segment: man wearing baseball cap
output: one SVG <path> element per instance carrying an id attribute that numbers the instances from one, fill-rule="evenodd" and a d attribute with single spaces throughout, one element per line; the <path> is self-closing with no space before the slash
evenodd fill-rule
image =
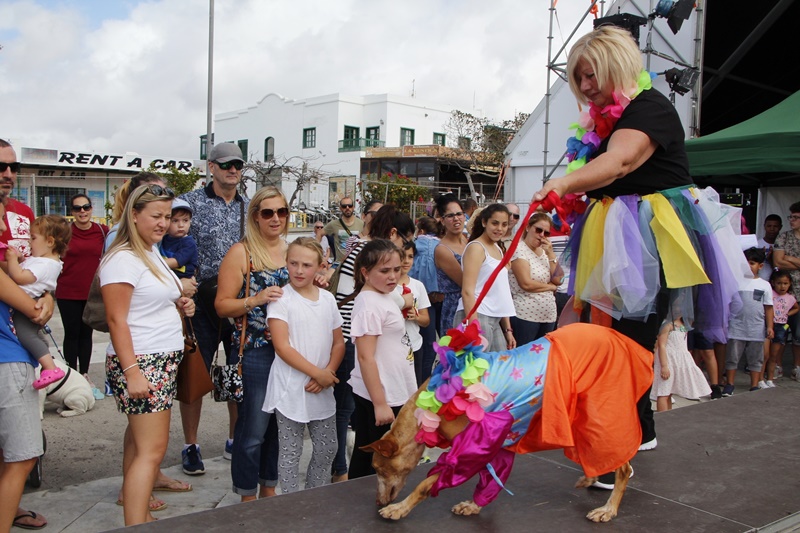
<path id="1" fill-rule="evenodd" d="M 213 147 L 208 156 L 207 175 L 211 178 L 205 187 L 188 192 L 175 201 L 173 209 L 180 199 L 187 203 L 192 212 L 192 220 L 189 233 L 197 245 L 198 259 L 195 274 L 198 284 L 196 299 L 197 310 L 193 319 L 194 329 L 201 353 L 208 369 L 221 341 L 227 358 L 230 363 L 233 324 L 226 319 L 219 319 L 214 308 L 213 300 L 216 293 L 216 280 L 222 260 L 232 245 L 240 241 L 243 235 L 249 198 L 238 192 L 245 160 L 239 147 L 233 143 L 222 143 Z M 204 466 L 197 439 L 202 403 L 202 398 L 190 404 L 180 403 L 185 442 L 183 453 L 183 471 L 190 475 L 204 474 Z M 238 405 L 234 402 L 228 402 L 230 425 L 229 438 L 225 445 L 224 457 L 229 460 Z"/>

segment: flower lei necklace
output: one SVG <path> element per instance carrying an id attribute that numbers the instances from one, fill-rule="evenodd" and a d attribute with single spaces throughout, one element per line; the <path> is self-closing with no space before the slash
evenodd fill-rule
<path id="1" fill-rule="evenodd" d="M 612 92 L 614 104 L 601 108 L 590 102 L 589 111 L 581 113 L 578 122 L 570 125 L 568 129 L 576 129 L 576 134 L 567 140 L 567 151 L 566 156 L 569 161 L 566 172 L 567 174 L 582 167 L 591 160 L 603 141 L 608 137 L 625 109 L 641 92 L 652 88 L 652 80 L 655 74 L 642 70 L 637 80 L 637 85 Z"/>

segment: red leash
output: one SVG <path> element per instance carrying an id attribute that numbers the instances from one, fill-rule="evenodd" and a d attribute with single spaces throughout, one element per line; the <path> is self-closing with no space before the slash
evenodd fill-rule
<path id="1" fill-rule="evenodd" d="M 466 316 L 465 323 L 468 323 L 473 314 L 474 314 L 483 300 L 502 269 L 508 264 L 522 237 L 528 221 L 540 205 L 548 214 L 551 210 L 555 209 L 561 219 L 565 221 L 567 215 L 562 205 L 560 197 L 553 190 L 540 202 L 532 201 L 525 216 L 521 220 L 517 231 L 508 249 L 501 260 L 499 264 L 491 274 L 476 300 L 473 307 Z"/>

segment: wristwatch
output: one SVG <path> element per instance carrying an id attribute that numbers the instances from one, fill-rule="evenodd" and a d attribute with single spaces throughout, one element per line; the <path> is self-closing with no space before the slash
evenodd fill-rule
<path id="1" fill-rule="evenodd" d="M 553 258 L 548 260 L 553 263 L 557 263 L 558 262 L 557 258 Z"/>

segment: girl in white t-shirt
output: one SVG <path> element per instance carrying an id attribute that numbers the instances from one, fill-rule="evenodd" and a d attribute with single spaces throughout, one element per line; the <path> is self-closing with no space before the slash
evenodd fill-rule
<path id="1" fill-rule="evenodd" d="M 374 239 L 364 245 L 356 260 L 356 290 L 360 290 L 354 304 L 350 332 L 356 348 L 356 361 L 349 382 L 352 387 L 355 401 L 355 443 L 349 471 L 349 478 L 353 479 L 373 474 L 374 470 L 371 465 L 372 453 L 363 451 L 359 448 L 380 439 L 390 427 L 400 409 L 417 389 L 412 348 L 405 326 L 405 320 L 393 296 L 401 275 L 401 252 L 392 241 L 381 239 Z"/>
<path id="2" fill-rule="evenodd" d="M 45 215 L 35 219 L 31 226 L 31 257 L 24 259 L 16 248 L 9 247 L 6 252 L 9 276 L 32 298 L 37 299 L 47 291 L 54 293 L 63 264 L 60 257 L 66 252 L 71 236 L 70 225 L 65 218 L 57 215 Z M 41 328 L 21 313 L 14 316 L 16 333 L 23 347 L 36 358 L 42 367 L 40 377 L 32 383 L 35 389 L 42 389 L 64 377 L 64 371 L 57 367 L 49 351 L 48 344 L 40 336 Z"/>
<path id="3" fill-rule="evenodd" d="M 406 329 L 414 354 L 414 362 L 417 385 L 420 386 L 431 373 L 431 367 L 425 373 L 422 368 L 423 350 L 423 338 L 420 332 L 420 327 L 427 327 L 430 323 L 430 318 L 428 310 L 431 306 L 427 291 L 422 282 L 409 276 L 409 272 L 413 267 L 417 249 L 412 241 L 403 246 L 403 258 L 401 262 L 401 274 L 395 292 L 400 295 L 410 294 L 413 298 L 411 305 L 402 309 Z"/>
<path id="4" fill-rule="evenodd" d="M 280 445 L 279 468 L 281 493 L 295 492 L 299 490 L 299 465 L 306 425 L 312 441 L 313 450 L 306 477 L 306 488 L 321 486 L 329 483 L 331 465 L 337 450 L 336 405 L 333 393 L 333 385 L 338 382 L 336 371 L 344 355 L 344 340 L 341 329 L 342 319 L 331 292 L 321 290 L 313 284 L 315 275 L 325 262 L 321 247 L 313 238 L 299 238 L 289 244 L 286 263 L 289 275 L 289 285 L 285 286 L 282 297 L 269 305 L 267 315 L 269 328 L 277 357 L 271 368 L 263 410 L 276 415 Z"/>

